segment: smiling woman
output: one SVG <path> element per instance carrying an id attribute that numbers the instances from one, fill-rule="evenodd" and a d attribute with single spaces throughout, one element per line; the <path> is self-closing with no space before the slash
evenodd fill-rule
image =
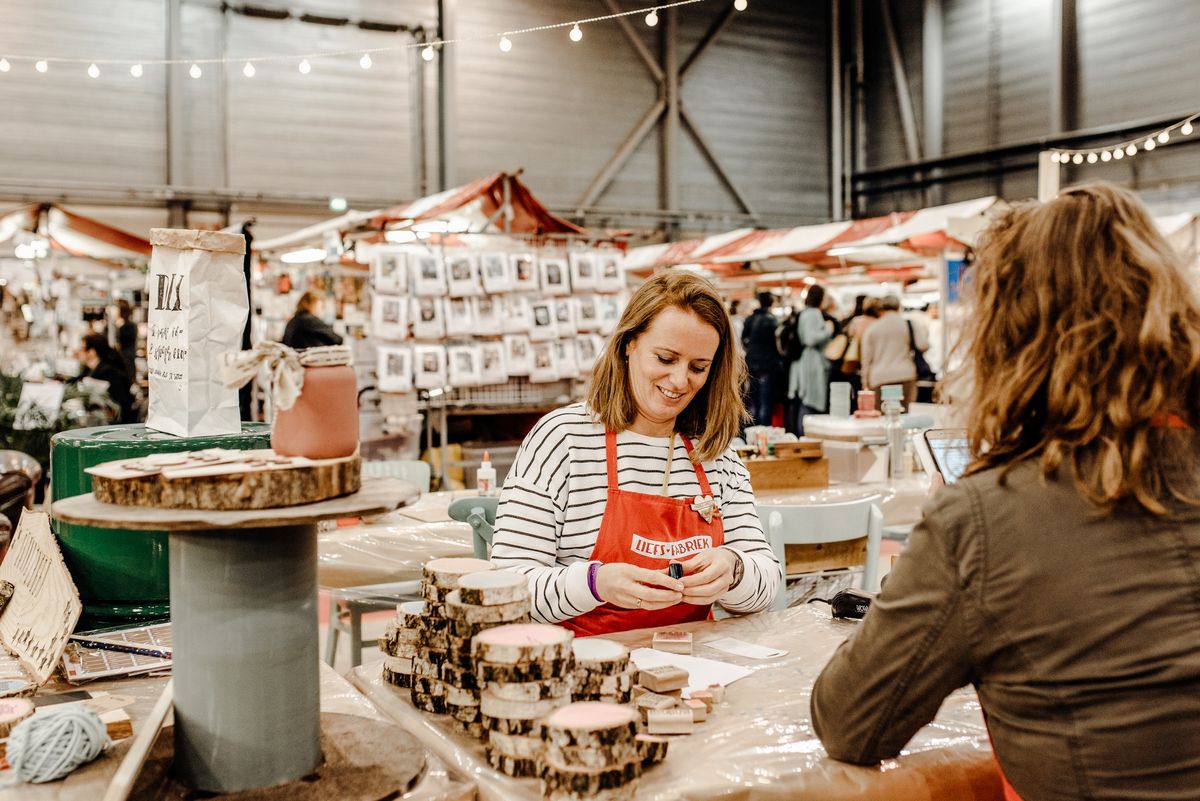
<path id="1" fill-rule="evenodd" d="M 746 414 L 740 397 L 746 367 L 732 340 L 730 320 L 713 285 L 692 273 L 670 271 L 650 279 L 636 291 L 595 369 L 587 403 L 571 404 L 544 417 L 525 439 L 502 490 L 491 557 L 498 566 L 523 572 L 529 579 L 536 620 L 564 624 L 583 636 L 706 618 L 716 600 L 732 612 L 749 613 L 769 607 L 783 574 L 762 532 L 746 469 L 729 445 Z M 685 574 L 678 580 L 667 573 L 670 562 L 681 562 Z"/>

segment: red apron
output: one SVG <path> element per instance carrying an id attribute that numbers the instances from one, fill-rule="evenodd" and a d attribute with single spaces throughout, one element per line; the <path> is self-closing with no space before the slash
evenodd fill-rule
<path id="1" fill-rule="evenodd" d="M 606 434 L 606 453 L 608 490 L 607 501 L 596 543 L 589 560 L 605 563 L 622 562 L 653 570 L 662 570 L 672 561 L 682 561 L 703 550 L 719 546 L 724 542 L 722 521 L 718 512 L 709 523 L 692 507 L 693 498 L 677 499 L 618 489 L 616 446 L 616 435 L 610 430 Z M 578 636 L 592 636 L 640 628 L 669 626 L 680 623 L 708 619 L 712 607 L 681 603 L 662 610 L 624 609 L 608 604 L 562 623 Z M 712 492 L 702 466 L 692 461 L 703 495 L 711 496 Z M 688 456 L 692 455 L 692 445 L 688 437 L 682 437 Z"/>

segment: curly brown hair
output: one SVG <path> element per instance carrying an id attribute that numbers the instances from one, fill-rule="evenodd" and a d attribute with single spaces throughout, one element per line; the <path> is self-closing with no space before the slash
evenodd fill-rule
<path id="1" fill-rule="evenodd" d="M 1142 202 L 1130 192 L 1107 183 L 1092 183 L 1068 189 L 1050 202 L 1018 204 L 991 225 L 977 250 L 973 282 L 974 308 L 965 337 L 966 367 L 974 385 L 969 405 L 968 434 L 974 459 L 969 474 L 1037 457 L 1047 478 L 1064 466 L 1084 497 L 1107 511 L 1133 506 L 1155 515 L 1166 515 L 1170 500 L 1200 505 L 1192 491 L 1198 466 L 1193 432 L 1161 425 L 1165 414 L 1194 429 L 1198 421 L 1196 403 L 1200 395 L 1200 299 L 1180 257 L 1159 233 Z"/>
<path id="2" fill-rule="evenodd" d="M 636 417 L 637 409 L 629 383 L 628 365 L 624 358 L 628 345 L 644 332 L 661 311 L 671 306 L 692 313 L 718 331 L 719 342 L 706 383 L 677 418 L 677 431 L 696 440 L 694 460 L 711 461 L 723 453 L 748 416 L 742 399 L 742 388 L 746 380 L 745 360 L 733 343 L 730 318 L 714 285 L 706 279 L 688 271 L 673 269 L 656 274 L 634 292 L 616 328 L 594 368 L 588 394 L 588 404 L 606 427 L 618 433 L 630 427 Z"/>

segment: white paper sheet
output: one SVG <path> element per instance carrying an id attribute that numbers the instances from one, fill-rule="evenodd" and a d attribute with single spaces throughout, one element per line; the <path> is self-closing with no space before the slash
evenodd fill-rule
<path id="1" fill-rule="evenodd" d="M 631 659 L 640 670 L 666 665 L 671 665 L 687 671 L 689 675 L 688 695 L 693 690 L 703 690 L 714 684 L 726 686 L 751 674 L 753 670 L 744 667 L 706 658 L 668 653 L 648 648 L 638 648 L 631 653 Z"/>
<path id="2" fill-rule="evenodd" d="M 788 651 L 747 642 L 729 637 L 725 637 L 700 643 L 708 647 L 736 655 L 761 660 L 775 658 L 786 655 Z"/>

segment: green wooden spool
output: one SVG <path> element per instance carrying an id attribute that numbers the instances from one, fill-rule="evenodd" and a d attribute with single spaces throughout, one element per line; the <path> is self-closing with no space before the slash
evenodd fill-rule
<path id="1" fill-rule="evenodd" d="M 169 618 L 168 540 L 166 531 L 140 531 L 98 528 L 54 521 L 53 528 L 83 604 L 83 617 L 76 629 L 129 625 Z M 105 426 L 64 431 L 52 437 L 50 453 L 51 497 L 53 501 L 91 492 L 91 478 L 84 469 L 105 462 L 154 454 L 215 448 L 258 449 L 270 447 L 270 425 L 263 423 L 243 423 L 241 434 L 182 438 L 147 429 L 144 425 Z M 138 514 L 136 508 L 130 508 L 130 515 Z"/>

